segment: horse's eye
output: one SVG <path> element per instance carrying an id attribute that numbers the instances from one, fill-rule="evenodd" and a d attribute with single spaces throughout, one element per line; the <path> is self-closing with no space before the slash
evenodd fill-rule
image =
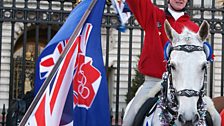
<path id="1" fill-rule="evenodd" d="M 202 65 L 202 70 L 205 70 L 207 67 L 207 62 Z"/>
<path id="2" fill-rule="evenodd" d="M 176 67 L 174 63 L 171 63 L 170 66 L 172 70 L 176 70 Z"/>

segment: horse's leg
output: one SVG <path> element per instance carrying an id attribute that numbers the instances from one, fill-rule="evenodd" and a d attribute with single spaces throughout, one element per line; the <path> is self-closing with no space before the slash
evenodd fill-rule
<path id="1" fill-rule="evenodd" d="M 221 118 L 214 105 L 213 102 L 210 97 L 206 96 L 202 99 L 204 99 L 207 105 L 206 104 L 207 108 L 207 109 L 211 116 L 213 122 L 213 126 L 221 126 Z"/>

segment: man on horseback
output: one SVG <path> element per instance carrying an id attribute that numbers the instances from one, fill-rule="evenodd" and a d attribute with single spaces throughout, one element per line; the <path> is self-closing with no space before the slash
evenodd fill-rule
<path id="1" fill-rule="evenodd" d="M 123 121 L 123 126 L 132 126 L 135 116 L 139 109 L 146 100 L 150 97 L 154 97 L 157 90 L 152 91 L 151 89 L 155 87 L 156 83 L 161 82 L 162 75 L 166 69 L 166 64 L 164 61 L 163 49 L 165 44 L 168 40 L 164 28 L 164 24 L 165 20 L 168 20 L 171 26 L 180 34 L 185 26 L 186 27 L 193 32 L 197 33 L 199 29 L 199 26 L 190 20 L 190 16 L 186 13 L 186 9 L 187 3 L 191 0 L 168 0 L 168 7 L 164 10 L 160 9 L 151 2 L 151 0 L 126 0 L 129 6 L 135 17 L 145 32 L 144 44 L 143 48 L 138 65 L 139 72 L 145 75 L 145 81 L 141 87 L 138 90 L 135 96 L 128 105 L 126 109 L 125 114 Z"/>

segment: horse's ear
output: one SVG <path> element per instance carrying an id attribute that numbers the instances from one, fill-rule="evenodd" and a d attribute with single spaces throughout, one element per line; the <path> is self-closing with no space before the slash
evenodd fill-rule
<path id="1" fill-rule="evenodd" d="M 209 31 L 209 25 L 207 21 L 205 20 L 204 20 L 199 29 L 198 34 L 202 41 L 203 41 L 208 37 Z"/>
<path id="2" fill-rule="evenodd" d="M 172 41 L 177 34 L 177 32 L 173 29 L 168 21 L 169 20 L 165 20 L 164 24 L 164 28 L 167 36 L 170 41 Z"/>
<path id="3" fill-rule="evenodd" d="M 166 19 L 164 23 L 164 28 L 167 36 L 169 40 L 173 41 L 171 40 L 173 40 L 172 30 L 170 25 L 168 21 Z"/>

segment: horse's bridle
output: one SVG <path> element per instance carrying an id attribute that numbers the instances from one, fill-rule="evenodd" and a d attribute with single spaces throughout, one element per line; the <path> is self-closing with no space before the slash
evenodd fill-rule
<path id="1" fill-rule="evenodd" d="M 172 80 L 172 76 L 171 69 L 170 61 L 168 61 L 167 64 L 167 73 L 166 71 L 163 75 L 163 81 L 161 84 L 162 86 L 161 95 L 159 98 L 159 107 L 160 107 L 162 111 L 160 115 L 160 119 L 161 123 L 165 126 L 170 125 L 168 126 L 172 126 L 177 118 L 178 114 L 178 102 L 177 97 L 180 96 L 192 97 L 197 96 L 199 97 L 198 104 L 198 109 L 197 107 L 200 117 L 200 119 L 197 125 L 199 126 L 204 124 L 205 122 L 206 111 L 205 107 L 206 105 L 202 98 L 204 97 L 205 93 L 204 83 L 203 85 L 200 90 L 201 91 L 197 91 L 190 89 L 186 89 L 178 91 L 174 88 Z M 172 47 L 170 53 L 174 50 L 179 51 L 191 52 L 198 51 L 204 51 L 203 47 L 199 46 L 191 45 L 177 45 L 179 46 Z M 170 92 L 170 98 L 166 97 L 168 96 L 168 88 Z M 205 74 L 207 71 L 207 69 L 205 69 Z M 168 85 L 168 80 L 169 82 L 169 88 Z"/>

